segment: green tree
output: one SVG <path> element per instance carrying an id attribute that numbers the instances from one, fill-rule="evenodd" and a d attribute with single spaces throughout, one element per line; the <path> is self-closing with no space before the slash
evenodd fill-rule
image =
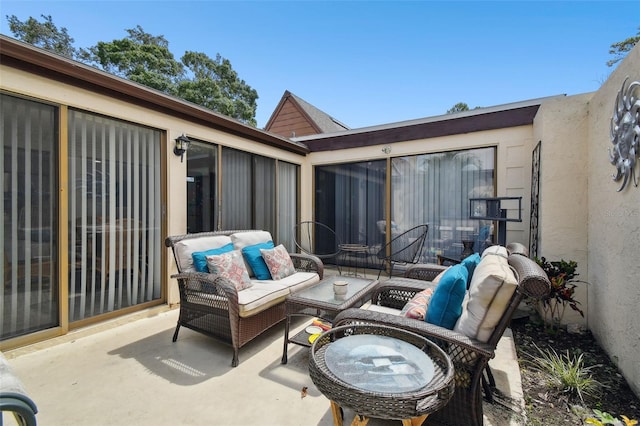
<path id="1" fill-rule="evenodd" d="M 620 42 L 612 44 L 609 53 L 615 56 L 614 59 L 607 61 L 607 66 L 611 67 L 620 61 L 625 57 L 640 40 L 640 27 L 638 27 L 638 32 L 636 36 L 630 37 Z"/>
<path id="2" fill-rule="evenodd" d="M 6 16 L 9 25 L 9 29 L 17 39 L 68 58 L 76 59 L 79 52 L 73 45 L 74 39 L 69 36 L 66 27 L 58 29 L 52 20 L 51 16 L 40 15 L 44 20 L 41 22 L 32 17 L 23 22 L 18 19 L 15 15 Z"/>
<path id="3" fill-rule="evenodd" d="M 466 103 L 460 102 L 456 104 L 451 108 L 452 109 L 447 110 L 447 114 L 450 114 L 464 111 L 468 111 L 470 110 L 469 106 Z"/>
<path id="4" fill-rule="evenodd" d="M 254 126 L 258 125 L 255 119 L 258 95 L 256 91 L 239 78 L 237 74 L 232 68 L 230 61 L 217 54 L 215 61 L 203 53 L 187 51 L 182 58 L 182 62 L 191 72 L 194 78 L 181 80 L 178 86 L 178 96 L 184 99 L 206 107 Z"/>
<path id="5" fill-rule="evenodd" d="M 169 43 L 163 36 L 153 36 L 145 32 L 139 25 L 136 28 L 126 30 L 129 35 L 125 38 L 108 42 L 99 42 L 87 50 L 81 49 L 81 57 L 85 62 L 111 73 L 169 94 L 175 95 L 178 82 L 183 78 L 184 68 L 182 64 L 174 58 L 168 47 Z"/>
<path id="6" fill-rule="evenodd" d="M 233 118 L 250 125 L 257 126 L 255 118 L 258 95 L 232 68 L 230 61 L 217 54 L 215 60 L 203 53 L 187 51 L 180 61 L 176 60 L 169 49 L 169 42 L 162 36 L 155 36 L 145 32 L 141 26 L 127 30 L 127 37 L 109 42 L 99 42 L 94 46 L 84 49 L 76 49 L 73 45 L 74 40 L 68 34 L 66 28 L 58 29 L 53 22 L 51 16 L 43 16 L 45 22 L 39 22 L 31 17 L 23 23 L 15 16 L 7 16 L 10 29 L 16 38 L 44 49 L 88 64 L 105 71 L 174 96 L 179 97 Z"/>

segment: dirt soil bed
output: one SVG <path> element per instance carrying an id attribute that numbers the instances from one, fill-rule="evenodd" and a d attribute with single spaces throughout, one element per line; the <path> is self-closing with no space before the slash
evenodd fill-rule
<path id="1" fill-rule="evenodd" d="M 577 334 L 561 330 L 554 334 L 545 331 L 542 325 L 525 317 L 511 322 L 522 378 L 522 384 L 528 420 L 527 425 L 584 425 L 583 420 L 593 415 L 593 408 L 607 412 L 620 419 L 622 415 L 640 421 L 640 399 L 634 394 L 616 366 L 602 349 L 589 331 Z M 532 368 L 529 355 L 537 356 L 539 353 L 534 344 L 544 351 L 552 347 L 558 354 L 566 354 L 567 349 L 573 357 L 584 353 L 584 366 L 600 365 L 591 371 L 593 378 L 604 385 L 598 397 L 585 397 L 584 405 L 580 400 L 572 399 L 562 392 L 547 387 L 546 375 Z"/>

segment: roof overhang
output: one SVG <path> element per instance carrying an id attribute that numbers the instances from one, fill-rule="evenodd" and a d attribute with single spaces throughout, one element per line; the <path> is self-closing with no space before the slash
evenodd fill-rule
<path id="1" fill-rule="evenodd" d="M 481 108 L 469 111 L 395 123 L 349 130 L 348 131 L 317 135 L 311 135 L 292 139 L 307 144 L 312 152 L 361 147 L 383 144 L 424 139 L 498 129 L 527 125 L 531 125 L 540 106 L 546 100 L 565 96 L 565 94 L 487 108 Z"/>
<path id="2" fill-rule="evenodd" d="M 18 69 L 53 80 L 98 93 L 165 114 L 172 115 L 179 118 L 254 141 L 306 156 L 309 151 L 306 145 L 266 132 L 200 106 L 149 88 L 44 50 L 0 34 L 0 62 L 4 65 Z"/>

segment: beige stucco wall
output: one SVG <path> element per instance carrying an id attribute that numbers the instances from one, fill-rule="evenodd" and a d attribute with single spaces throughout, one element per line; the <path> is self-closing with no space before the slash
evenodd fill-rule
<path id="1" fill-rule="evenodd" d="M 588 232 L 589 237 L 588 250 L 589 280 L 590 284 L 588 297 L 589 327 L 603 347 L 617 364 L 636 394 L 640 396 L 640 321 L 637 314 L 640 304 L 640 187 L 635 187 L 631 182 L 623 192 L 616 192 L 620 185 L 610 178 L 616 169 L 610 164 L 607 150 L 613 146 L 610 142 L 610 121 L 613 114 L 616 96 L 626 76 L 632 81 L 640 81 L 640 45 L 638 45 L 617 68 L 589 102 L 588 175 L 588 211 L 589 215 Z M 636 178 L 640 178 L 640 165 L 636 164 Z"/>
<path id="2" fill-rule="evenodd" d="M 539 214 L 539 241 L 538 256 L 545 257 L 549 260 L 575 260 L 578 264 L 579 279 L 589 281 L 587 256 L 588 230 L 588 190 L 587 162 L 588 156 L 588 102 L 592 94 L 580 95 L 550 100 L 542 104 L 534 121 L 534 133 L 536 142 L 541 140 Z M 585 319 L 576 312 L 567 308 L 563 322 L 585 324 L 589 315 L 584 308 Z M 575 297 L 583 307 L 587 307 L 587 284 L 578 284 Z"/>
<path id="3" fill-rule="evenodd" d="M 311 153 L 309 157 L 310 163 L 307 171 L 311 177 L 312 166 L 350 162 L 369 161 L 402 156 L 496 146 L 497 150 L 496 170 L 497 174 L 497 196 L 522 196 L 522 222 L 509 222 L 507 226 L 507 242 L 519 242 L 528 246 L 529 240 L 530 197 L 531 177 L 531 147 L 534 141 L 532 126 L 520 126 L 511 128 L 479 132 L 390 144 L 391 152 L 386 155 L 382 150 L 384 145 Z M 312 219 L 312 191 L 309 190 L 307 196 L 303 196 L 303 205 L 308 207 L 302 211 L 302 220 Z"/>
<path id="4" fill-rule="evenodd" d="M 0 64 L 0 87 L 4 90 L 53 104 L 65 105 L 150 127 L 166 132 L 167 142 L 164 147 L 164 154 L 167 177 L 167 186 L 166 213 L 167 235 L 177 235 L 186 233 L 186 161 L 181 163 L 180 157 L 173 155 L 174 139 L 183 134 L 193 138 L 298 164 L 306 163 L 306 157 L 255 142 L 224 132 L 181 120 L 173 116 L 146 109 L 118 100 L 30 74 Z M 179 296 L 175 280 L 168 280 L 167 303 L 174 304 L 179 303 Z M 170 249 L 166 249 L 165 257 L 169 276 L 177 271 Z M 303 172 L 302 188 L 311 188 L 311 183 L 308 174 Z"/>

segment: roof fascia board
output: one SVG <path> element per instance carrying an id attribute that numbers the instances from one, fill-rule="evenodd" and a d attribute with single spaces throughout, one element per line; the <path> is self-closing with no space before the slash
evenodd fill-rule
<path id="1" fill-rule="evenodd" d="M 370 127 L 328 134 L 298 137 L 293 140 L 306 143 L 312 152 L 361 147 L 382 144 L 431 138 L 513 127 L 532 124 L 535 116 L 543 99 L 557 98 L 565 95 L 559 95 L 526 102 L 496 107 L 487 108 L 482 111 L 469 111 L 464 113 L 447 115 Z"/>
<path id="2" fill-rule="evenodd" d="M 189 121 L 195 121 L 200 124 L 271 146 L 306 156 L 309 151 L 305 145 L 261 130 L 245 124 L 197 105 L 113 75 L 81 63 L 51 53 L 0 34 L 0 59 L 3 65 L 19 68 L 44 77 L 101 93 L 164 113 L 169 113 Z"/>

